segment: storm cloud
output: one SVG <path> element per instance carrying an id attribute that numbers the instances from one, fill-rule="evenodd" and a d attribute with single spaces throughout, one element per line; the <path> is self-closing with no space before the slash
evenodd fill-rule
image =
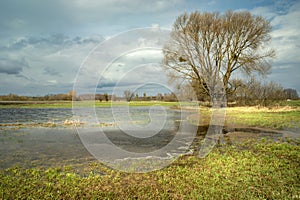
<path id="1" fill-rule="evenodd" d="M 0 57 L 0 73 L 11 75 L 14 74 L 20 74 L 23 70 L 24 67 L 29 67 L 29 66 L 25 59 L 19 59 L 19 60 Z"/>

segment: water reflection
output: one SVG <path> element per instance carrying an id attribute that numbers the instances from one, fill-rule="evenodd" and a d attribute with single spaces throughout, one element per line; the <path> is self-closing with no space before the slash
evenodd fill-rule
<path id="1" fill-rule="evenodd" d="M 0 131 L 0 168 L 5 168 L 17 165 L 25 167 L 63 165 L 90 161 L 95 160 L 86 149 L 78 135 L 75 127 L 70 126 L 50 128 L 42 128 L 38 126 L 31 128 L 27 126 L 20 127 L 15 124 L 39 124 L 46 123 L 50 121 L 56 124 L 61 124 L 66 120 L 74 117 L 71 109 L 62 109 L 48 108 L 36 109 L 26 108 L 22 109 L 10 108 L 0 109 L 0 124 L 2 124 Z M 113 144 L 126 151 L 138 153 L 147 153 L 155 151 L 167 145 L 174 139 L 181 121 L 181 113 L 175 110 L 167 109 L 166 113 L 162 112 L 159 108 L 151 111 L 153 119 L 159 119 L 161 115 L 166 119 L 162 129 L 158 131 L 155 135 L 150 136 L 145 128 L 151 119 L 149 116 L 149 108 L 145 107 L 132 107 L 130 110 L 130 118 L 127 117 L 123 108 L 116 108 L 113 114 L 110 108 L 96 108 L 96 110 L 88 110 L 83 108 L 80 116 L 75 116 L 86 122 L 86 126 L 104 123 L 122 123 L 127 124 L 131 123 L 135 126 L 128 126 L 133 127 L 139 126 L 140 129 L 127 130 L 116 126 L 101 127 L 107 138 L 102 135 L 99 139 L 98 127 L 92 126 L 88 139 L 93 143 L 99 144 L 104 143 L 108 144 L 106 138 L 110 141 L 109 145 Z M 185 140 L 177 141 L 182 149 L 185 149 L 188 144 Z M 107 152 L 106 158 L 112 157 L 111 152 Z M 13 124 L 16 126 L 5 126 L 8 124 Z M 96 114 L 96 120 L 91 116 Z M 97 140 L 92 136 L 97 134 Z M 118 112 L 118 118 L 116 119 L 116 114 Z"/>
<path id="2" fill-rule="evenodd" d="M 16 165 L 24 167 L 39 166 L 51 166 L 75 163 L 85 160 L 93 159 L 81 143 L 79 138 L 75 129 L 69 128 L 23 128 L 18 130 L 12 129 L 0 130 L 0 168 L 4 168 L 11 167 Z"/>
<path id="3" fill-rule="evenodd" d="M 81 119 L 85 119 L 86 125 L 93 124 L 90 128 L 84 130 L 84 135 L 86 132 L 88 141 L 84 144 L 77 132 L 74 126 L 58 126 L 54 128 L 42 128 L 38 126 L 21 128 L 17 124 L 39 124 L 51 121 L 57 124 L 61 124 L 67 119 L 73 118 L 72 109 L 53 108 L 35 109 L 26 108 L 22 109 L 10 108 L 0 109 L 0 168 L 4 168 L 11 167 L 16 165 L 25 167 L 38 166 L 62 166 L 62 165 L 86 163 L 96 160 L 86 148 L 84 145 L 99 145 L 110 146 L 114 145 L 123 150 L 141 155 L 157 151 L 155 155 L 165 157 L 167 153 L 180 153 L 184 152 L 188 153 L 192 150 L 196 152 L 201 145 L 201 141 L 205 137 L 208 126 L 201 126 L 197 127 L 189 125 L 179 138 L 174 139 L 179 130 L 180 125 L 184 119 L 192 113 L 188 112 L 180 112 L 176 110 L 167 109 L 166 114 L 157 109 L 152 110 L 152 119 L 166 119 L 162 129 L 155 134 L 151 133 L 151 127 L 148 129 L 144 128 L 151 122 L 151 116 L 149 117 L 149 108 L 145 107 L 132 107 L 129 111 L 129 117 L 126 115 L 127 111 L 122 108 L 115 108 L 115 114 L 118 113 L 117 122 L 115 117 L 110 108 L 96 108 L 96 110 L 92 110 L 81 109 L 80 115 Z M 222 130 L 225 135 L 225 142 L 232 144 L 252 138 L 258 138 L 268 137 L 274 139 L 279 139 L 284 137 L 293 138 L 299 138 L 299 134 L 295 134 L 287 131 L 274 131 L 266 129 L 250 128 L 226 127 Z M 102 159 L 118 158 L 119 154 L 115 155 L 108 148 L 100 155 Z M 167 146 L 172 141 L 173 145 L 166 152 L 159 152 L 158 150 Z M 135 126 L 124 127 L 121 130 L 117 123 L 130 124 Z M 100 123 L 107 124 L 114 124 L 117 126 L 99 126 Z M 189 134 L 196 130 L 196 138 Z M 140 129 L 129 129 L 136 126 L 140 126 Z M 103 131 L 104 135 L 99 133 L 99 128 Z M 14 124 L 14 126 L 7 126 L 7 124 Z"/>
<path id="4" fill-rule="evenodd" d="M 59 123 L 63 121 L 72 117 L 72 109 L 64 108 L 11 108 L 1 108 L 0 111 L 0 124 L 11 124 L 20 123 L 24 124 L 33 123 L 45 123 L 50 121 L 53 122 Z"/>

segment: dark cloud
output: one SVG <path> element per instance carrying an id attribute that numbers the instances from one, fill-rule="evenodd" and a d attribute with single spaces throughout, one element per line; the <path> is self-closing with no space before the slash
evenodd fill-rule
<path id="1" fill-rule="evenodd" d="M 61 73 L 50 67 L 45 67 L 44 70 L 44 74 L 53 76 L 57 76 L 62 77 Z"/>
<path id="2" fill-rule="evenodd" d="M 20 50 L 28 46 L 33 46 L 37 48 L 50 48 L 48 45 L 55 47 L 55 46 L 59 48 L 70 47 L 73 45 L 80 45 L 92 43 L 93 44 L 98 44 L 98 43 L 103 41 L 105 39 L 100 35 L 95 35 L 87 37 L 81 37 L 77 36 L 72 38 L 63 34 L 59 33 L 55 34 L 42 36 L 39 36 L 23 37 L 15 39 L 14 41 L 7 45 L 6 44 L 7 48 L 0 48 L 3 50 L 7 49 L 8 50 Z"/>
<path id="3" fill-rule="evenodd" d="M 75 0 L 71 2 L 58 0 L 47 0 L 43 1 L 29 0 L 24 1 L 12 0 L 0 0 L 0 26 L 1 28 L 0 35 L 7 37 L 12 36 L 19 36 L 45 33 L 60 32 L 75 35 L 79 34 L 94 33 L 108 34 L 109 35 L 132 28 L 149 26 L 153 23 L 165 21 L 168 24 L 174 20 L 170 16 L 175 17 L 181 13 L 179 10 L 183 7 L 188 8 L 189 3 L 184 3 L 184 0 L 153 0 L 149 1 L 131 0 L 127 1 L 113 0 Z"/>
<path id="4" fill-rule="evenodd" d="M 75 37 L 64 34 L 46 34 L 44 35 L 38 35 L 17 37 L 8 41 L 0 41 L 0 81 L 1 85 L 8 84 L 12 87 L 6 87 L 7 92 L 3 91 L 1 93 L 18 92 L 21 84 L 21 86 L 27 86 L 28 95 L 38 91 L 45 95 L 46 90 L 39 90 L 39 88 L 43 88 L 45 84 L 51 83 L 53 87 L 57 87 L 57 91 L 61 91 L 61 85 L 73 83 L 74 78 L 80 65 L 91 49 L 105 39 L 101 35 L 80 36 Z M 32 90 L 28 87 L 35 87 L 37 90 Z M 7 75 L 13 75 L 8 77 Z"/>
<path id="5" fill-rule="evenodd" d="M 24 38 L 20 38 L 18 39 L 11 44 L 9 45 L 8 46 L 9 49 L 21 49 L 27 46 L 28 45 L 28 41 Z"/>
<path id="6" fill-rule="evenodd" d="M 97 86 L 97 88 L 102 88 L 111 87 L 115 87 L 116 86 L 116 82 L 100 82 Z"/>
<path id="7" fill-rule="evenodd" d="M 26 80 L 31 82 L 36 80 L 32 78 L 22 74 L 16 74 L 16 77 L 22 78 Z"/>
<path id="8" fill-rule="evenodd" d="M 159 83 L 147 83 L 127 82 L 120 82 L 116 83 L 110 82 L 106 82 L 108 83 L 103 83 L 98 85 L 96 92 L 101 93 L 107 92 L 110 93 L 114 92 L 112 93 L 119 95 L 123 95 L 124 90 L 129 90 L 139 95 L 143 95 L 143 93 L 147 93 L 147 95 L 155 95 L 158 93 L 168 93 L 172 92 L 172 88 L 167 85 L 166 85 Z"/>
<path id="9" fill-rule="evenodd" d="M 16 60 L 4 58 L 0 58 L 0 73 L 9 74 L 20 74 L 23 70 L 24 67 L 29 67 L 29 66 L 25 59 Z"/>
<path id="10" fill-rule="evenodd" d="M 117 87 L 134 86 L 142 84 L 140 83 L 142 82 L 128 81 L 119 81 L 121 82 L 114 81 L 110 81 L 106 79 L 102 79 L 97 86 L 97 88 L 101 89 L 102 88 L 112 88 Z"/>
<path id="11" fill-rule="evenodd" d="M 269 76 L 270 79 L 276 82 L 281 84 L 284 88 L 291 88 L 296 89 L 299 93 L 300 91 L 300 81 L 299 83 L 300 77 L 300 67 L 299 69 L 298 65 L 295 64 L 293 65 L 286 65 L 285 67 L 281 67 L 273 68 L 272 72 Z M 281 64 L 280 66 L 282 66 Z"/>

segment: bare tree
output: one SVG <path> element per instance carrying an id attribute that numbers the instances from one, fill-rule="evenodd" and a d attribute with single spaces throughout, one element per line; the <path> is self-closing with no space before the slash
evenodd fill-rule
<path id="1" fill-rule="evenodd" d="M 110 101 L 109 100 L 109 97 L 107 93 L 104 93 L 103 96 L 106 102 Z"/>
<path id="2" fill-rule="evenodd" d="M 158 93 L 156 97 L 156 98 L 158 101 L 162 101 L 163 99 L 163 95 L 160 93 Z"/>
<path id="3" fill-rule="evenodd" d="M 274 56 L 274 50 L 264 47 L 270 39 L 269 35 L 271 28 L 270 23 L 262 17 L 251 15 L 248 11 L 236 12 L 228 11 L 222 15 L 216 12 L 212 13 L 201 13 L 196 11 L 190 14 L 185 13 L 177 18 L 173 26 L 170 40 L 164 47 L 164 63 L 169 72 L 170 77 L 188 80 L 194 86 L 199 88 L 194 92 L 208 94 L 211 100 L 216 99 L 224 98 L 226 94 L 234 93 L 240 85 L 236 82 L 232 81 L 231 76 L 233 72 L 242 71 L 249 75 L 255 72 L 260 74 L 264 74 L 268 72 L 270 68 L 269 59 Z"/>
<path id="4" fill-rule="evenodd" d="M 129 90 L 125 90 L 124 92 L 124 96 L 126 100 L 126 101 L 130 102 L 134 94 L 134 93 Z"/>
<path id="5" fill-rule="evenodd" d="M 286 98 L 288 99 L 292 99 L 295 100 L 299 99 L 299 97 L 297 91 L 294 89 L 289 88 L 284 90 Z"/>
<path id="6" fill-rule="evenodd" d="M 245 105 L 257 105 L 268 106 L 280 101 L 284 100 L 286 98 L 285 91 L 282 86 L 278 83 L 272 81 L 270 82 L 262 82 L 258 80 L 253 77 L 250 77 L 252 78 L 242 84 L 243 86 L 237 89 L 237 91 L 235 94 L 236 98 L 234 99 L 238 100 L 238 104 Z"/>

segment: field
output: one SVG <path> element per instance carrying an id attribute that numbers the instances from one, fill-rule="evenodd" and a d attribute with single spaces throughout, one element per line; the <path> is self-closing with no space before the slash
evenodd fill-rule
<path id="1" fill-rule="evenodd" d="M 188 157 L 182 157 L 170 166 L 162 170 L 143 174 L 139 173 L 124 173 L 110 169 L 97 163 L 91 164 L 79 174 L 76 171 L 76 166 L 68 166 L 61 168 L 33 168 L 29 169 L 11 168 L 0 172 L 1 183 L 0 186 L 0 198 L 5 199 L 56 199 L 177 199 L 299 199 L 300 192 L 299 169 L 300 154 L 299 143 L 273 143 L 268 141 L 253 142 L 249 141 L 239 146 L 224 146 L 214 149 L 206 158 L 202 159 L 192 156 Z"/>
<path id="2" fill-rule="evenodd" d="M 218 144 L 206 158 L 200 158 L 190 155 L 181 157 L 169 166 L 161 170 L 145 173 L 126 173 L 111 169 L 97 162 L 93 162 L 86 165 L 69 165 L 58 167 L 42 167 L 26 168 L 14 167 L 0 170 L 0 199 L 300 199 L 300 137 L 292 139 L 288 138 L 282 138 L 278 140 L 271 140 L 266 138 L 242 140 L 243 142 L 231 144 Z M 236 127 L 255 127 L 285 131 L 292 131 L 296 134 L 300 134 L 300 101 L 284 102 L 276 107 L 231 107 L 226 109 L 225 126 Z M 71 102 L 57 102 L 42 104 L 1 105 L 1 107 L 49 108 L 72 108 Z M 202 107 L 198 108 L 194 104 L 184 103 L 184 109 L 197 109 L 202 116 L 198 125 L 208 125 L 211 112 L 209 108 Z M 153 105 L 168 106 L 174 109 L 179 106 L 177 102 L 131 102 L 129 106 L 149 106 Z M 111 102 L 96 102 L 96 106 L 109 107 Z M 129 105 L 127 102 L 115 102 L 119 106 Z M 82 101 L 80 106 L 87 106 Z M 195 123 L 192 118 L 190 123 Z M 133 168 L 138 167 L 138 163 Z"/>

